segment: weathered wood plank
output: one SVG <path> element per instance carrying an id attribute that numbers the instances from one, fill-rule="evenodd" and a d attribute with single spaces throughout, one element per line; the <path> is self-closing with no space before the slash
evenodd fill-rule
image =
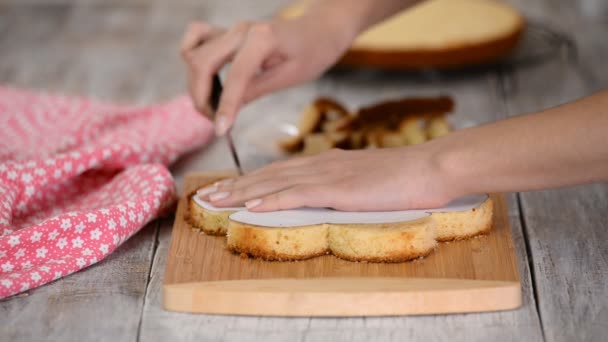
<path id="1" fill-rule="evenodd" d="M 0 302 L 0 314 L 2 321 L 0 328 L 0 339 L 10 341 L 34 341 L 38 340 L 61 341 L 103 340 L 132 341 L 136 339 L 158 228 L 158 222 L 153 222 L 118 249 L 108 258 L 89 268 L 18 296 Z M 73 38 L 87 30 L 87 34 L 97 33 L 97 39 L 120 40 L 115 34 L 102 33 L 106 27 L 110 33 L 117 16 L 113 13 L 97 19 L 96 13 L 90 13 L 88 20 L 74 15 L 72 5 L 31 6 L 4 7 L 0 12 L 0 21 L 5 29 L 0 30 L 0 83 L 51 91 L 103 97 L 114 100 L 125 100 L 136 95 L 137 89 L 126 95 L 124 89 L 114 87 L 114 82 L 121 84 L 137 74 L 125 72 L 133 62 L 126 61 L 127 68 L 110 69 L 87 64 L 80 58 L 88 53 Z M 101 64 L 104 54 L 107 61 L 122 59 L 114 50 L 116 45 L 108 44 L 96 49 Z M 127 45 L 122 48 L 124 54 L 128 53 Z M 108 78 L 111 82 L 94 82 Z M 137 40 L 126 36 L 127 41 Z"/>
<path id="2" fill-rule="evenodd" d="M 84 270 L 28 292 L 26 295 L 20 295 L 0 301 L 0 315 L 3 321 L 0 327 L 0 334 L 5 341 L 91 341 L 96 340 L 135 341 L 143 303 L 145 289 L 147 284 L 156 233 L 158 228 L 158 222 L 154 222 L 144 228 L 106 259 Z"/>
<path id="3" fill-rule="evenodd" d="M 606 20 L 608 13 L 608 2 L 601 0 L 583 0 L 579 1 L 559 0 L 530 1 L 522 0 L 505 0 L 524 12 L 527 18 L 543 23 L 554 29 L 571 37 L 576 42 L 579 57 L 578 62 L 573 67 L 573 71 L 579 74 L 589 92 L 608 87 L 608 68 L 604 67 L 604 62 L 608 56 L 608 44 L 606 40 L 606 28 L 608 24 Z"/>
<path id="4" fill-rule="evenodd" d="M 608 333 L 608 300 L 606 296 L 608 292 L 608 252 L 605 245 L 608 234 L 606 216 L 608 209 L 608 184 L 599 184 L 558 190 L 521 194 L 526 231 L 530 246 L 540 311 L 545 333 L 549 341 L 596 340 Z M 523 84 L 521 90 L 535 95 L 533 96 L 521 95 L 512 100 L 511 109 L 517 113 L 563 102 L 570 96 L 556 92 L 551 95 L 539 89 L 548 85 L 547 80 L 536 88 L 528 89 L 531 80 L 523 75 L 517 82 Z M 571 79 L 565 79 L 559 82 L 576 82 Z M 554 80 L 548 83 L 556 84 Z"/>
<path id="5" fill-rule="evenodd" d="M 608 211 L 608 183 L 521 194 L 525 234 L 528 240 L 538 304 L 545 336 L 548 341 L 603 341 L 608 331 L 608 250 L 605 245 L 608 235 L 608 225 L 606 220 Z M 507 99 L 510 115 L 539 110 L 575 99 L 599 89 L 608 87 L 608 71 L 604 66 L 608 50 L 606 35 L 608 24 L 595 15 L 606 11 L 608 4 L 590 1 L 573 3 L 565 1 L 551 4 L 544 2 L 546 11 L 535 14 L 555 27 L 572 35 L 578 45 L 579 61 L 574 64 L 558 59 L 539 67 L 516 73 L 510 82 L 515 82 L 517 91 L 508 95 Z M 597 13 L 586 13 L 586 6 L 596 6 Z M 578 10 L 587 18 L 571 15 Z"/>

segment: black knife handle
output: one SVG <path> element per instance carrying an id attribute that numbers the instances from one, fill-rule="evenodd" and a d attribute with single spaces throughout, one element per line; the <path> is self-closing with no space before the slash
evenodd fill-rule
<path id="1" fill-rule="evenodd" d="M 210 105 L 212 109 L 214 112 L 218 110 L 221 95 L 222 93 L 222 86 L 221 81 L 218 74 L 215 74 L 213 77 L 211 92 L 210 101 Z M 215 117 L 215 112 L 214 115 Z"/>

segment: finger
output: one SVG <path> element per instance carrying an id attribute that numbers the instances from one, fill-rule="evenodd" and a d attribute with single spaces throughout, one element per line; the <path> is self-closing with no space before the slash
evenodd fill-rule
<path id="1" fill-rule="evenodd" d="M 245 203 L 248 210 L 255 212 L 262 212 L 292 209 L 302 207 L 332 207 L 334 200 L 334 196 L 329 188 L 325 185 L 313 184 L 315 185 L 302 185 L 296 186 L 259 198 L 250 200 Z"/>
<path id="2" fill-rule="evenodd" d="M 299 157 L 275 162 L 240 177 L 227 179 L 217 182 L 199 190 L 198 193 L 201 199 L 208 200 L 210 194 L 217 192 L 231 192 L 235 189 L 245 188 L 251 185 L 282 177 L 293 177 L 319 175 L 324 175 L 330 179 L 330 171 L 325 167 L 327 158 L 334 158 L 336 154 L 344 151 L 331 151 L 331 150 L 320 155 Z M 334 174 L 331 178 L 335 178 Z"/>
<path id="3" fill-rule="evenodd" d="M 212 26 L 208 24 L 203 22 L 198 21 L 190 24 L 188 28 L 182 38 L 180 46 L 180 51 L 183 57 L 186 58 L 187 53 L 191 51 L 207 40 L 221 33 L 223 30 Z"/>
<path id="4" fill-rule="evenodd" d="M 284 62 L 285 61 L 285 57 L 278 55 L 274 55 L 276 56 L 271 56 L 266 60 L 264 62 L 261 68 L 265 70 L 273 68 L 278 65 Z"/>
<path id="5" fill-rule="evenodd" d="M 300 156 L 284 160 L 277 161 L 247 173 L 247 174 L 238 178 L 237 180 L 242 180 L 250 177 L 268 173 L 279 172 L 283 170 L 294 169 L 305 169 L 311 167 L 320 172 L 325 172 L 326 166 L 333 162 L 340 160 L 339 163 L 342 164 L 350 159 L 354 159 L 356 156 L 356 151 L 347 151 L 336 149 L 332 149 L 316 155 L 312 155 Z M 342 156 L 348 152 L 348 157 Z"/>
<path id="6" fill-rule="evenodd" d="M 219 207 L 242 205 L 247 201 L 256 198 L 262 197 L 272 193 L 278 192 L 295 186 L 307 185 L 318 183 L 322 176 L 315 174 L 311 175 L 287 176 L 276 177 L 252 184 L 244 187 L 221 190 L 210 195 L 210 199 L 213 204 Z"/>
<path id="7" fill-rule="evenodd" d="M 235 181 L 230 184 L 224 184 L 218 187 L 218 191 L 229 191 L 236 190 L 260 183 L 273 180 L 289 177 L 289 178 L 300 177 L 308 177 L 316 175 L 322 175 L 329 176 L 329 172 L 325 172 L 325 168 L 317 165 L 300 163 L 301 164 L 278 164 L 265 167 L 264 172 L 251 173 L 235 179 Z"/>
<path id="8" fill-rule="evenodd" d="M 275 162 L 264 167 L 237 178 L 232 179 L 229 183 L 215 184 L 216 188 L 210 191 L 214 192 L 227 191 L 228 192 L 271 180 L 287 177 L 308 177 L 316 175 L 324 176 L 328 179 L 332 179 L 336 177 L 335 172 L 331 172 L 331 168 L 327 167 L 326 158 L 333 155 L 330 151 L 320 155 L 299 157 L 281 161 Z"/>
<path id="9" fill-rule="evenodd" d="M 292 62 L 286 62 L 282 64 L 278 63 L 253 79 L 247 90 L 244 103 L 248 103 L 262 96 L 288 87 L 296 84 L 300 82 L 300 78 L 293 77 L 298 74 L 296 64 Z"/>
<path id="10" fill-rule="evenodd" d="M 224 64 L 231 60 L 245 38 L 250 23 L 241 23 L 222 36 L 216 37 L 189 54 L 187 61 L 190 68 L 189 81 L 189 87 L 196 109 L 204 113 L 207 109 L 212 79 L 214 75 L 218 72 Z"/>
<path id="11" fill-rule="evenodd" d="M 315 157 L 319 156 L 301 156 L 285 160 L 277 161 L 247 173 L 247 174 L 239 178 L 239 180 L 243 180 L 247 179 L 252 176 L 256 176 L 270 173 L 277 172 L 294 168 L 298 169 L 314 163 Z"/>
<path id="12" fill-rule="evenodd" d="M 225 84 L 225 88 L 221 98 L 220 105 L 218 112 L 216 131 L 216 135 L 223 135 L 232 126 L 238 110 L 243 103 L 245 92 L 249 84 L 258 72 L 275 45 L 275 42 L 271 26 L 267 24 L 260 24 L 252 27 L 247 34 L 247 37 L 241 50 L 236 54 Z"/>
<path id="13" fill-rule="evenodd" d="M 246 176 L 215 183 L 200 189 L 197 193 L 201 199 L 209 201 L 209 196 L 215 193 L 227 192 L 232 194 L 237 193 L 245 189 L 280 180 L 293 179 L 297 177 L 304 178 L 309 178 L 315 176 L 328 176 L 315 169 L 306 170 L 305 168 L 293 168 L 274 172 L 270 172 L 254 176 Z"/>
<path id="14" fill-rule="evenodd" d="M 219 191 L 226 191 L 228 186 L 234 184 L 235 180 L 234 178 L 226 178 L 207 185 L 197 190 L 196 195 L 201 199 L 205 201 L 210 201 L 209 197 L 210 195 Z"/>

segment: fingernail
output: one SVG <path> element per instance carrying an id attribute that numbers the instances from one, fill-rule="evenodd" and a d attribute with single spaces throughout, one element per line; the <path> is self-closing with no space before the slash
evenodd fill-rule
<path id="1" fill-rule="evenodd" d="M 245 202 L 245 205 L 247 209 L 251 209 L 261 204 L 262 202 L 262 200 L 260 199 L 255 199 Z"/>
<path id="2" fill-rule="evenodd" d="M 216 122 L 216 128 L 215 126 L 216 135 L 220 136 L 224 135 L 228 128 L 228 122 L 227 118 L 223 115 L 219 114 L 217 119 Z"/>
<path id="3" fill-rule="evenodd" d="M 221 186 L 230 185 L 233 183 L 234 183 L 234 179 L 223 179 L 225 180 L 218 181 L 214 183 L 214 186 L 217 187 Z"/>
<path id="4" fill-rule="evenodd" d="M 204 196 L 208 195 L 217 191 L 217 186 L 215 185 L 211 186 L 209 186 L 198 190 L 196 194 L 200 197 L 204 197 Z"/>
<path id="5" fill-rule="evenodd" d="M 231 192 L 221 192 L 217 193 L 214 193 L 209 196 L 210 200 L 213 201 L 218 201 L 226 198 L 229 197 L 230 193 Z"/>

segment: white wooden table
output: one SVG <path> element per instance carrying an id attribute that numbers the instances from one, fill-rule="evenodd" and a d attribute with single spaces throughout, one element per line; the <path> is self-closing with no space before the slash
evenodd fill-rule
<path id="1" fill-rule="evenodd" d="M 126 341 L 209 340 L 388 341 L 419 340 L 506 341 L 599 341 L 608 339 L 608 184 L 597 184 L 558 190 L 507 195 L 523 290 L 523 306 L 517 310 L 497 313 L 375 318 L 275 318 L 197 315 L 164 312 L 161 306 L 161 287 L 171 229 L 172 217 L 152 222 L 104 261 L 81 272 L 29 292 L 0 302 L 0 341 Z M 239 20 L 267 17 L 284 1 L 138 0 L 119 1 L 21 0 L 0 0 L 0 83 L 96 97 L 100 99 L 142 104 L 160 101 L 185 91 L 185 74 L 177 53 L 180 34 L 190 19 L 201 18 L 228 25 Z M 353 106 L 395 96 L 450 94 L 458 104 L 453 118 L 459 126 L 481 123 L 556 105 L 608 86 L 608 3 L 604 0 L 569 1 L 565 0 L 511 1 L 528 16 L 570 34 L 581 52 L 578 64 L 559 58 L 525 69 L 463 73 L 437 79 L 418 74 L 334 72 L 318 81 L 269 96 L 248 107 L 240 118 L 235 136 L 247 169 L 267 164 L 271 158 L 243 138 L 263 118 L 268 122 L 294 122 L 302 106 L 319 94 L 331 95 Z M 172 168 L 179 185 L 185 172 L 197 170 L 220 170 L 232 167 L 223 141 L 186 156 Z"/>

